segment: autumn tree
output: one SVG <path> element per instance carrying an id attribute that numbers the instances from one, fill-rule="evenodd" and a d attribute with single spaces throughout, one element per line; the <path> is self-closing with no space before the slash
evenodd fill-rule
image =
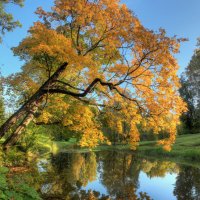
<path id="1" fill-rule="evenodd" d="M 57 106 L 63 105 L 59 119 L 67 127 L 76 127 L 75 118 L 83 120 L 77 126 L 82 134 L 81 146 L 93 146 L 106 139 L 101 131 L 101 124 L 98 124 L 92 110 L 95 106 L 101 111 L 103 107 L 111 112 L 118 109 L 121 113 L 114 122 L 109 122 L 113 126 L 117 125 L 118 129 L 122 129 L 122 124 L 126 119 L 129 123 L 130 134 L 129 132 L 130 143 L 135 146 L 139 140 L 138 124 L 143 124 L 147 129 L 151 129 L 157 134 L 161 131 L 166 131 L 168 138 L 160 141 L 168 151 L 175 140 L 176 126 L 179 122 L 179 117 L 185 108 L 184 104 L 177 91 L 180 85 L 176 74 L 178 67 L 174 54 L 178 53 L 180 39 L 167 37 L 165 32 L 162 28 L 157 32 L 144 28 L 133 12 L 117 0 L 90 0 L 79 0 L 75 1 L 67 0 L 55 0 L 55 4 L 50 12 L 46 12 L 42 8 L 38 8 L 37 13 L 40 18 L 29 30 L 29 35 L 13 50 L 15 54 L 25 61 L 22 71 L 8 78 L 9 87 L 17 90 L 20 86 L 22 105 L 0 128 L 0 136 L 2 137 L 11 130 L 10 135 L 5 141 L 4 146 L 14 145 L 25 128 L 39 112 L 43 115 L 45 110 L 46 123 L 54 123 L 55 116 L 48 106 L 53 105 L 55 111 Z M 75 103 L 73 109 L 78 117 L 74 117 L 73 112 L 67 116 L 72 101 Z"/>
<path id="2" fill-rule="evenodd" d="M 177 173 L 179 172 L 179 168 L 178 168 L 177 164 L 169 161 L 151 161 L 144 159 L 141 162 L 140 166 L 141 170 L 145 172 L 147 176 L 151 178 L 156 177 L 165 177 L 166 175 L 166 173 Z"/>

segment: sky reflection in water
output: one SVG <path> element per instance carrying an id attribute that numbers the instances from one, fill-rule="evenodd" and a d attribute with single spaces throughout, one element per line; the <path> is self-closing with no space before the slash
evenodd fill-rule
<path id="1" fill-rule="evenodd" d="M 40 190 L 44 199 L 85 199 L 89 199 L 89 196 L 94 194 L 98 200 L 103 199 L 108 199 L 108 195 L 110 199 L 123 200 L 139 200 L 143 199 L 166 200 L 173 200 L 177 199 L 184 200 L 197 200 L 200 195 L 200 169 L 181 165 L 168 161 L 149 160 L 145 158 L 137 158 L 136 155 L 125 152 L 110 152 L 93 152 L 80 154 L 78 153 L 62 153 L 55 155 L 48 159 L 48 163 L 42 160 L 42 168 L 40 163 L 39 165 L 40 175 L 43 176 L 43 182 L 41 185 Z"/>

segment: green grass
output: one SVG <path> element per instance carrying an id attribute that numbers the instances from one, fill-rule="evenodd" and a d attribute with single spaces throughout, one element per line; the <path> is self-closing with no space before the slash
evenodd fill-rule
<path id="1" fill-rule="evenodd" d="M 171 151 L 169 152 L 164 151 L 161 146 L 156 145 L 156 143 L 155 141 L 141 142 L 139 147 L 137 151 L 139 154 L 143 154 L 148 156 L 159 157 L 166 157 L 182 161 L 189 161 L 200 162 L 200 134 L 187 134 L 189 135 L 184 135 L 178 136 L 174 145 L 173 146 Z"/>
<path id="2" fill-rule="evenodd" d="M 52 151 L 53 153 L 64 152 L 74 152 L 81 153 L 93 151 L 113 150 L 130 150 L 129 145 L 120 144 L 116 145 L 101 145 L 94 148 L 90 149 L 86 147 L 81 147 L 77 146 L 76 141 L 73 141 L 73 142 L 69 140 L 70 141 L 59 141 L 53 142 L 53 146 Z"/>
<path id="3" fill-rule="evenodd" d="M 71 138 L 67 141 L 53 141 L 52 144 L 52 152 L 55 153 L 63 151 L 72 150 L 75 148 L 77 142 L 76 138 Z"/>
<path id="4" fill-rule="evenodd" d="M 142 155 L 152 157 L 162 158 L 166 159 L 167 158 L 171 160 L 185 162 L 194 162 L 199 163 L 200 161 L 200 134 L 187 134 L 189 135 L 184 135 L 178 136 L 174 145 L 173 146 L 172 150 L 169 152 L 163 150 L 161 146 L 156 145 L 156 141 L 146 141 L 140 142 L 140 144 L 137 150 L 135 151 L 140 155 Z M 75 138 L 72 138 L 68 141 L 53 141 L 53 142 L 47 137 L 41 135 L 40 142 L 40 146 L 48 151 L 57 154 L 55 153 L 62 152 L 80 152 L 78 153 L 85 152 L 93 151 L 112 150 L 130 150 L 130 149 L 129 145 L 120 144 L 114 145 L 108 146 L 110 145 L 104 145 L 96 146 L 98 147 L 92 149 L 84 148 L 77 147 L 77 142 Z"/>
<path id="5" fill-rule="evenodd" d="M 36 143 L 37 143 L 36 145 L 39 150 L 40 153 L 52 152 L 52 144 L 53 144 L 50 138 L 45 134 L 41 134 L 37 140 Z"/>

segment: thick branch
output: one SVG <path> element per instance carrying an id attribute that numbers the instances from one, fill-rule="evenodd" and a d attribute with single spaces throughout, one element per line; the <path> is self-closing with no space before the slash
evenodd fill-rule
<path id="1" fill-rule="evenodd" d="M 48 89 L 44 88 L 43 91 L 44 93 L 48 92 L 52 94 L 54 93 L 58 93 L 70 95 L 76 97 L 84 97 L 93 90 L 93 89 L 97 83 L 99 83 L 103 86 L 108 86 L 111 91 L 113 88 L 113 83 L 105 82 L 98 78 L 97 78 L 95 79 L 94 79 L 90 85 L 83 91 L 85 92 L 80 93 L 76 93 L 71 91 L 65 90 L 67 89 L 57 88 L 50 88 Z"/>
<path id="2" fill-rule="evenodd" d="M 70 84 L 63 81 L 57 80 L 56 81 L 56 82 L 61 83 L 63 85 L 67 86 L 76 90 L 82 91 L 86 91 L 83 89 L 75 87 Z"/>
<path id="3" fill-rule="evenodd" d="M 108 86 L 110 90 L 114 90 L 121 96 L 131 101 L 135 102 L 140 110 L 141 111 L 142 111 L 142 107 L 141 107 L 136 99 L 133 99 L 120 92 L 116 86 L 114 86 L 114 84 L 109 82 L 105 82 L 98 78 L 94 79 L 90 85 L 83 91 L 85 92 L 80 93 L 76 93 L 71 91 L 65 90 L 67 89 L 57 88 L 51 89 L 51 88 L 47 90 L 45 89 L 42 91 L 47 92 L 47 91 L 52 94 L 57 93 L 65 94 L 75 97 L 75 98 L 83 101 L 85 101 L 80 98 L 84 97 L 93 90 L 97 83 L 99 83 L 103 86 Z"/>
<path id="4" fill-rule="evenodd" d="M 56 125 L 61 124 L 61 121 L 54 121 L 56 122 L 51 122 L 47 123 L 43 122 L 35 122 L 36 125 Z"/>

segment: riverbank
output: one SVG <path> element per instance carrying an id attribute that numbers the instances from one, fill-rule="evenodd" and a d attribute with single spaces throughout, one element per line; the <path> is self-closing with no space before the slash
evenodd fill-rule
<path id="1" fill-rule="evenodd" d="M 163 157 L 177 160 L 184 161 L 200 162 L 200 134 L 187 134 L 189 135 L 184 135 L 178 136 L 174 145 L 173 146 L 172 150 L 169 152 L 164 151 L 161 147 L 156 145 L 155 141 L 153 141 L 141 142 L 139 147 L 137 151 L 140 154 L 156 157 Z"/>
<path id="2" fill-rule="evenodd" d="M 156 141 L 146 141 L 140 142 L 140 144 L 136 152 L 141 155 L 149 156 L 150 157 L 169 158 L 173 160 L 179 161 L 190 162 L 200 162 L 200 134 L 187 134 L 189 135 L 184 135 L 178 136 L 174 145 L 173 146 L 172 150 L 169 152 L 163 150 L 161 146 L 156 145 Z M 130 150 L 129 145 L 125 145 L 121 144 L 108 146 L 109 145 L 102 145 L 95 148 L 91 150 L 87 148 L 76 148 L 76 141 L 72 139 L 71 140 L 62 142 L 57 141 L 55 142 L 49 143 L 49 147 L 53 153 L 62 152 L 85 152 L 92 151 L 113 150 Z"/>

